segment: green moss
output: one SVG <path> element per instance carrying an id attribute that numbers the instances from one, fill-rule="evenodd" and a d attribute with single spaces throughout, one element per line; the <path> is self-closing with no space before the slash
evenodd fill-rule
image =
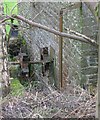
<path id="1" fill-rule="evenodd" d="M 96 16 L 99 16 L 99 4 L 98 4 L 95 9 L 95 12 Z"/>
<path id="2" fill-rule="evenodd" d="M 10 94 L 13 96 L 22 96 L 24 92 L 24 87 L 22 86 L 17 78 L 15 78 L 11 80 L 11 90 Z"/>
<path id="3" fill-rule="evenodd" d="M 19 65 L 12 65 L 12 67 L 11 65 L 9 69 L 10 75 L 10 77 L 16 78 L 18 76 L 19 70 Z"/>
<path id="4" fill-rule="evenodd" d="M 83 20 L 82 16 L 83 12 L 82 8 L 82 4 L 81 2 L 80 11 L 80 17 L 81 15 L 80 20 L 80 25 L 82 28 L 83 24 Z"/>

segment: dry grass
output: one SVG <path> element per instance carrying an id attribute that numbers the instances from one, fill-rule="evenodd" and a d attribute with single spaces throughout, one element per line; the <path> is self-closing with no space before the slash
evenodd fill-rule
<path id="1" fill-rule="evenodd" d="M 25 91 L 23 96 L 22 97 L 16 96 L 17 97 L 8 96 L 5 101 L 2 105 L 2 115 L 3 117 L 18 118 L 38 118 L 36 117 L 43 118 L 52 118 L 56 117 L 67 118 L 74 118 L 91 117 L 95 117 L 95 112 L 96 96 L 93 97 L 89 95 L 87 91 L 84 90 L 77 86 L 69 85 L 67 85 L 66 89 L 62 92 L 60 92 L 51 88 L 53 90 L 48 89 L 48 86 L 44 85 L 40 80 L 37 85 L 39 87 L 30 88 Z"/>

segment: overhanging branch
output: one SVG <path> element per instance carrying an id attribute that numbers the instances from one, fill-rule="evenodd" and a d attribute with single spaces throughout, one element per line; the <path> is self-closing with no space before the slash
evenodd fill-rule
<path id="1" fill-rule="evenodd" d="M 75 35 L 67 34 L 69 33 L 60 32 L 54 29 L 52 29 L 46 26 L 40 24 L 27 19 L 19 15 L 13 15 L 14 18 L 21 20 L 24 22 L 25 22 L 30 25 L 36 27 L 38 27 L 39 28 L 47 31 L 60 36 L 65 37 L 72 39 L 81 41 L 82 42 L 91 43 L 92 45 L 96 45 L 97 47 L 97 43 L 95 42 L 96 41 L 89 38 L 88 40 L 83 37 L 82 37 Z M 88 38 L 87 36 L 86 38 Z"/>
<path id="2" fill-rule="evenodd" d="M 5 22 L 7 20 L 13 18 L 17 18 L 15 19 L 20 20 L 34 27 L 36 27 L 47 31 L 56 35 L 58 35 L 64 37 L 65 37 L 79 41 L 92 44 L 92 45 L 97 46 L 98 46 L 98 45 L 95 40 L 92 39 L 87 37 L 88 36 L 84 37 L 77 35 L 79 34 L 75 35 L 72 35 L 68 33 L 61 32 L 54 29 L 48 27 L 44 25 L 42 25 L 39 23 L 37 23 L 23 17 L 24 16 L 16 15 L 12 15 L 12 16 L 7 18 L 6 20 L 6 18 L 0 22 L 1 24 L 1 22 Z M 87 38 L 89 39 L 86 39 Z"/>
<path id="3" fill-rule="evenodd" d="M 65 28 L 65 30 L 69 31 L 71 33 L 81 37 L 85 39 L 89 42 L 91 41 L 94 45 L 95 43 L 98 44 L 95 42 L 96 41 L 82 34 L 68 28 Z"/>

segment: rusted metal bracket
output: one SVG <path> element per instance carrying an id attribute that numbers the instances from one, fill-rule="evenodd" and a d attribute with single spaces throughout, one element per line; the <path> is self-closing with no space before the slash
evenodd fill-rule
<path id="1" fill-rule="evenodd" d="M 49 64 L 53 62 L 55 60 L 48 57 L 47 59 L 38 61 L 28 61 L 25 57 L 24 61 L 22 57 L 24 56 L 21 57 L 20 55 L 20 60 L 16 62 L 9 62 L 10 65 L 20 65 L 21 69 L 21 70 L 24 74 L 24 71 L 26 75 L 27 73 L 29 78 L 31 75 L 30 76 L 31 70 L 30 72 L 31 68 L 31 65 L 34 64 L 41 64 L 42 66 L 42 73 L 44 77 L 45 75 L 45 73 L 48 69 L 49 71 Z"/>

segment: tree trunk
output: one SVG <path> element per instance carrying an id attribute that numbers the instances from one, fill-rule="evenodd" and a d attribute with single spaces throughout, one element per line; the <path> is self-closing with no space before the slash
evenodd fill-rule
<path id="1" fill-rule="evenodd" d="M 99 17 L 98 21 L 99 19 L 98 24 L 99 26 L 98 37 L 99 49 L 98 60 L 99 58 L 98 63 L 98 80 L 97 93 L 97 98 L 96 111 L 96 118 L 98 118 L 98 120 L 100 120 L 100 1 L 99 3 Z"/>
<path id="2" fill-rule="evenodd" d="M 1 80 L 0 78 L 1 82 L 0 84 L 1 84 L 0 88 L 1 86 L 0 90 L 1 88 L 2 90 L 1 96 L 3 97 L 7 95 L 9 93 L 10 89 L 9 79 L 8 70 L 7 62 L 8 62 L 6 57 L 7 55 L 7 51 L 6 47 L 4 43 L 6 35 L 5 31 L 5 27 L 2 25 L 0 25 L 0 76 Z M 2 5 L 0 5 L 0 13 L 2 16 L 3 10 Z"/>

